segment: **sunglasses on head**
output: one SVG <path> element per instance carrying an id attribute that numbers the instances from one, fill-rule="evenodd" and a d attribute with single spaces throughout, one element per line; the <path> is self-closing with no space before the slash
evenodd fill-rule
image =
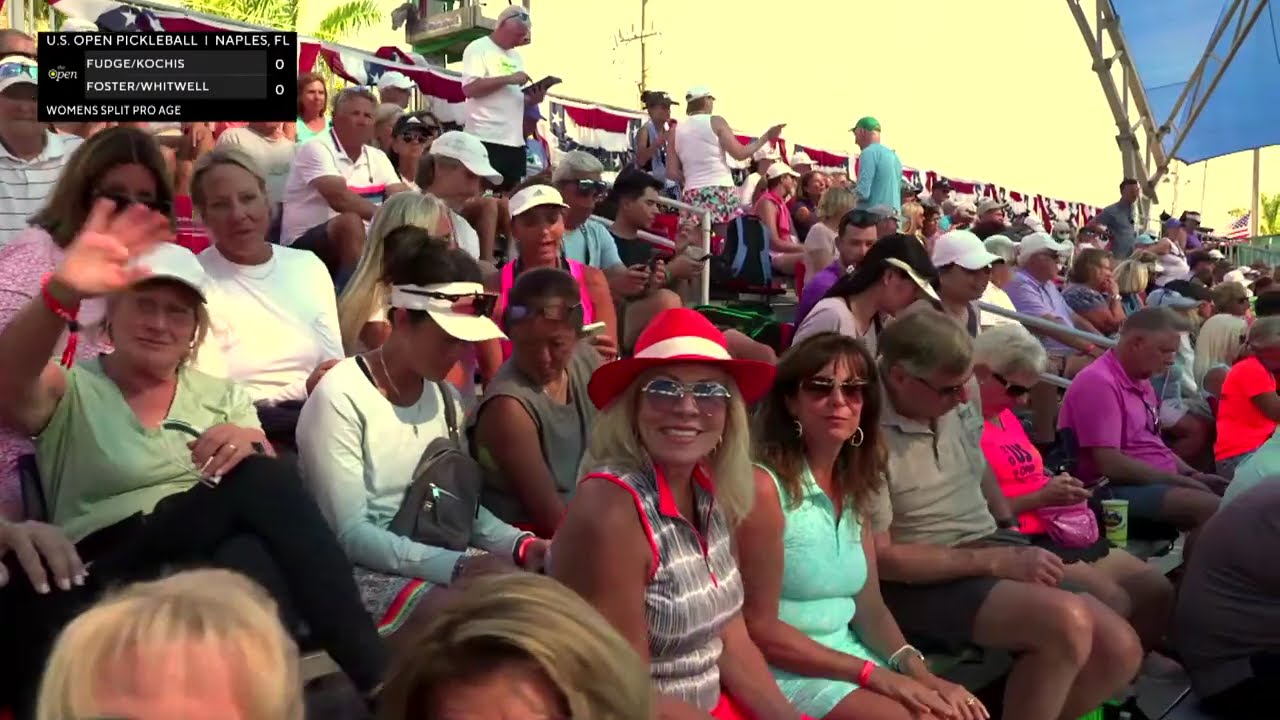
<path id="1" fill-rule="evenodd" d="M 875 225 L 880 221 L 881 217 L 864 209 L 854 209 L 845 214 L 844 221 L 846 223 L 861 228 L 866 228 Z"/>
<path id="2" fill-rule="evenodd" d="M 799 386 L 801 390 L 817 399 L 826 399 L 836 390 L 846 402 L 863 400 L 865 389 L 868 384 L 865 380 L 856 379 L 837 382 L 831 377 L 816 376 L 802 380 Z"/>
<path id="3" fill-rule="evenodd" d="M 992 373 L 992 377 L 1002 386 L 1007 394 L 1012 398 L 1018 398 L 1023 396 L 1030 392 L 1030 388 L 1028 387 L 1012 383 L 999 373 Z"/>
<path id="4" fill-rule="evenodd" d="M 134 205 L 142 205 L 156 212 L 168 215 L 171 211 L 171 206 L 166 202 L 156 199 L 138 199 L 122 193 L 108 192 L 95 192 L 94 199 L 105 199 L 114 203 L 115 207 L 114 213 L 120 213 Z"/>
<path id="5" fill-rule="evenodd" d="M 560 302 L 552 302 L 547 304 L 531 306 L 521 305 L 515 305 L 509 306 L 506 312 L 508 321 L 517 322 L 535 316 L 554 321 L 563 321 L 572 326 L 581 327 L 585 320 L 585 310 L 582 302 L 570 305 Z"/>
<path id="6" fill-rule="evenodd" d="M 696 382 L 687 385 L 668 378 L 655 378 L 641 388 L 642 394 L 662 412 L 672 412 L 681 405 L 685 397 L 691 397 L 699 412 L 708 415 L 724 410 L 732 393 L 721 383 L 712 381 Z"/>
<path id="7" fill-rule="evenodd" d="M 606 183 L 597 180 L 583 179 L 573 183 L 574 188 L 582 195 L 587 195 L 598 196 L 602 195 L 607 191 L 608 187 Z"/>
<path id="8" fill-rule="evenodd" d="M 34 82 L 38 82 L 38 66 L 34 64 L 25 62 L 5 62 L 0 64 L 0 79 L 4 79 L 27 76 Z"/>
<path id="9" fill-rule="evenodd" d="M 446 300 L 452 303 L 450 311 L 460 315 L 469 315 L 477 317 L 489 317 L 494 311 L 498 298 L 497 294 L 479 293 L 453 294 L 430 291 L 406 291 L 415 294 L 434 299 Z"/>

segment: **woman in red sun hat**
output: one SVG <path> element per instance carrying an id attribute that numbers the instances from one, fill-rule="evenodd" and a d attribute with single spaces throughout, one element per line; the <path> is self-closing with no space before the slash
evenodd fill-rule
<path id="1" fill-rule="evenodd" d="M 634 356 L 603 365 L 593 373 L 587 392 L 600 411 L 583 464 L 584 475 L 553 542 L 550 573 L 592 603 L 647 660 L 663 717 L 799 718 L 778 688 L 741 617 L 743 587 L 731 545 L 732 528 L 749 512 L 753 496 L 747 408 L 769 390 L 775 373 L 771 363 L 731 359 L 722 334 L 696 311 L 680 308 L 661 312 L 638 338 Z"/>

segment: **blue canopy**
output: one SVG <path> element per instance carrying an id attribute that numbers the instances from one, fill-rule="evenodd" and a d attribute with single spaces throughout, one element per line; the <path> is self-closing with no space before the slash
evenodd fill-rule
<path id="1" fill-rule="evenodd" d="M 1231 0 L 1112 0 L 1130 55 L 1148 99 L 1156 127 L 1168 124 L 1169 132 L 1161 138 L 1165 151 L 1180 161 L 1191 163 L 1240 151 L 1280 144 L 1280 3 L 1258 0 L 1242 3 L 1247 9 L 1234 12 L 1234 19 L 1256 10 L 1260 1 L 1264 6 L 1200 113 L 1188 129 L 1189 115 L 1209 90 L 1209 84 L 1229 52 L 1238 23 L 1233 19 L 1211 49 L 1214 31 L 1235 3 Z M 1194 72 L 1208 52 L 1208 58 L 1198 83 L 1192 83 Z M 1172 119 L 1169 115 L 1190 83 L 1192 89 Z M 1185 133 L 1185 140 L 1175 149 L 1179 136 Z"/>

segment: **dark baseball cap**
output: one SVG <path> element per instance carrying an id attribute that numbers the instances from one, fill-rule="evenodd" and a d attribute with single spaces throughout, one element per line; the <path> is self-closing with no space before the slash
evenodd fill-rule
<path id="1" fill-rule="evenodd" d="M 936 189 L 949 190 L 953 188 L 948 178 L 938 178 L 933 184 L 932 189 L 938 190 Z"/>
<path id="2" fill-rule="evenodd" d="M 1212 302 L 1212 296 L 1208 288 L 1198 282 L 1186 280 L 1174 280 L 1165 284 L 1163 288 L 1199 302 Z"/>

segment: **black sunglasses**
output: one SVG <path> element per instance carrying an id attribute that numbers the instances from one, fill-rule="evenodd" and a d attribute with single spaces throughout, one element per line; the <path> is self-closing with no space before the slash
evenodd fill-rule
<path id="1" fill-rule="evenodd" d="M 137 199 L 121 193 L 101 192 L 95 192 L 92 196 L 96 199 L 107 199 L 115 204 L 115 213 L 120 213 L 134 205 L 141 205 L 156 212 L 169 215 L 172 209 L 170 204 L 158 199 Z"/>
<path id="2" fill-rule="evenodd" d="M 846 213 L 841 223 L 861 228 L 867 228 L 876 225 L 882 218 L 878 215 L 870 212 L 864 209 L 855 209 Z"/>
<path id="3" fill-rule="evenodd" d="M 1011 383 L 1005 377 L 998 373 L 993 372 L 992 376 L 1004 389 L 1011 398 L 1016 398 L 1021 397 L 1030 392 L 1030 388 L 1025 386 Z"/>
<path id="4" fill-rule="evenodd" d="M 451 301 L 452 305 L 450 311 L 456 314 L 469 315 L 477 317 L 488 317 L 492 315 L 498 300 L 498 295 L 487 293 L 475 293 L 453 294 L 430 291 L 409 290 L 405 289 L 404 292 L 429 298 Z"/>
<path id="5" fill-rule="evenodd" d="M 586 195 L 599 196 L 604 194 L 608 189 L 608 185 L 602 181 L 586 179 L 575 181 L 573 185 L 579 194 Z"/>
<path id="6" fill-rule="evenodd" d="M 865 389 L 868 384 L 865 380 L 850 380 L 838 382 L 829 377 L 818 376 L 804 379 L 799 385 L 800 389 L 817 399 L 824 399 L 830 396 L 833 391 L 838 391 L 845 401 L 859 401 L 863 399 Z"/>
<path id="7" fill-rule="evenodd" d="M 558 302 L 553 302 L 547 304 L 531 306 L 521 305 L 510 305 L 506 311 L 507 320 L 511 322 L 518 322 L 530 317 L 537 316 L 554 321 L 563 321 L 573 327 L 581 327 L 585 321 L 585 310 L 582 302 L 570 305 Z"/>

